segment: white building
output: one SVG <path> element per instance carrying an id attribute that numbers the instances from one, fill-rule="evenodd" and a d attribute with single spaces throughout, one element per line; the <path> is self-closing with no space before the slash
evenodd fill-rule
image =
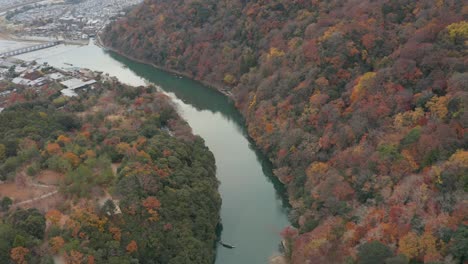
<path id="1" fill-rule="evenodd" d="M 66 87 L 66 88 L 74 90 L 75 89 L 82 88 L 93 84 L 97 82 L 95 80 L 91 80 L 84 82 L 82 80 L 74 78 L 70 79 L 65 81 L 63 81 L 60 83 Z"/>
<path id="2" fill-rule="evenodd" d="M 52 73 L 47 76 L 52 80 L 57 81 L 58 81 L 62 80 L 64 77 L 64 75 L 60 73 L 56 72 L 57 73 Z"/>
<path id="3" fill-rule="evenodd" d="M 62 82 L 60 83 L 66 87 L 66 89 L 61 90 L 61 93 L 65 96 L 69 97 L 78 96 L 78 94 L 73 90 L 86 87 L 95 83 L 97 82 L 94 80 L 90 80 L 85 82 L 79 79 L 73 78 Z"/>
<path id="4" fill-rule="evenodd" d="M 29 85 L 31 81 L 27 79 L 21 77 L 17 77 L 15 78 L 11 81 L 15 84 L 21 85 L 25 85 L 25 86 Z"/>

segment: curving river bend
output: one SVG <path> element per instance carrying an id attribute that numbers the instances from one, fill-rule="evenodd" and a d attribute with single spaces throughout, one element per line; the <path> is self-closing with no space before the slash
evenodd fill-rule
<path id="1" fill-rule="evenodd" d="M 64 63 L 70 63 L 76 66 L 104 72 L 117 77 L 123 82 L 134 86 L 143 85 L 149 82 L 158 86 L 169 95 L 177 107 L 180 114 L 189 124 L 192 128 L 194 133 L 201 136 L 216 158 L 217 176 L 221 184 L 219 189 L 222 199 L 221 215 L 223 227 L 221 238 L 224 242 L 236 245 L 236 249 L 227 249 L 221 246 L 217 247 L 217 264 L 255 264 L 267 263 L 269 258 L 278 254 L 278 247 L 280 239 L 280 231 L 289 224 L 287 216 L 288 208 L 282 186 L 272 174 L 271 164 L 266 157 L 261 154 L 249 140 L 244 124 L 243 118 L 230 101 L 223 95 L 211 89 L 191 80 L 158 70 L 150 66 L 134 62 L 115 54 L 106 52 L 93 44 L 81 47 L 58 47 L 20 56 L 23 59 L 35 59 L 39 62 L 47 62 L 51 65 L 59 68 L 71 67 Z"/>

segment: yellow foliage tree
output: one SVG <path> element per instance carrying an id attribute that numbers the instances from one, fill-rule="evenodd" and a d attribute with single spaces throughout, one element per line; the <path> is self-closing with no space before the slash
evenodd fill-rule
<path id="1" fill-rule="evenodd" d="M 420 241 L 420 245 L 424 253 L 424 255 L 429 255 L 433 256 L 438 254 L 437 245 L 437 239 L 433 234 L 429 232 L 426 232 L 421 236 Z"/>
<path id="2" fill-rule="evenodd" d="M 459 150 L 449 158 L 450 165 L 451 164 L 457 166 L 461 168 L 468 168 L 468 151 L 464 150 Z"/>
<path id="3" fill-rule="evenodd" d="M 399 252 L 400 252 L 410 258 L 413 258 L 419 256 L 421 252 L 421 248 L 419 239 L 418 235 L 413 232 L 409 232 L 409 233 L 402 237 L 399 242 Z"/>
<path id="4" fill-rule="evenodd" d="M 127 152 L 131 147 L 128 143 L 124 142 L 117 144 L 116 149 L 119 154 L 126 154 Z"/>
<path id="5" fill-rule="evenodd" d="M 306 171 L 306 175 L 310 178 L 314 177 L 315 174 L 321 174 L 325 173 L 328 169 L 329 168 L 327 164 L 323 162 L 314 162 L 308 167 Z"/>
<path id="6" fill-rule="evenodd" d="M 318 40 L 321 42 L 328 40 L 336 31 L 337 33 L 337 26 L 332 26 L 328 28 Z"/>
<path id="7" fill-rule="evenodd" d="M 268 58 L 274 58 L 281 57 L 285 55 L 285 52 L 276 48 L 271 48 L 268 54 Z"/>
<path id="8" fill-rule="evenodd" d="M 468 38 L 468 21 L 460 21 L 462 22 L 454 23 L 450 24 L 447 28 L 449 35 L 450 39 L 453 41 L 459 40 L 464 41 L 466 41 Z"/>
<path id="9" fill-rule="evenodd" d="M 352 95 L 351 93 L 351 98 L 352 102 L 354 102 L 362 96 L 362 95 L 365 91 L 371 84 L 373 79 L 375 78 L 376 74 L 375 72 L 367 72 L 358 79 L 357 83 L 353 88 Z"/>
<path id="10" fill-rule="evenodd" d="M 227 75 L 226 73 L 223 80 L 226 84 L 231 85 L 232 85 L 236 83 L 236 79 L 233 75 L 228 73 Z"/>
<path id="11" fill-rule="evenodd" d="M 447 116 L 448 112 L 447 106 L 448 102 L 449 101 L 447 96 L 437 97 L 439 96 L 434 96 L 430 101 L 426 103 L 426 105 L 430 110 L 431 113 L 437 117 L 441 119 L 445 118 Z"/>
<path id="12" fill-rule="evenodd" d="M 57 139 L 57 141 L 62 143 L 66 144 L 71 142 L 71 139 L 65 135 L 60 135 Z"/>
<path id="13" fill-rule="evenodd" d="M 423 117 L 424 117 L 424 111 L 420 106 L 413 111 L 409 111 L 397 114 L 394 120 L 394 123 L 395 127 L 399 128 L 406 127 L 411 127 L 416 125 L 419 120 Z"/>

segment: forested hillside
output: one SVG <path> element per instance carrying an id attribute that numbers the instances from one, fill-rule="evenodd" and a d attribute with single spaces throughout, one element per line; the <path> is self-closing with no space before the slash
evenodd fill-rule
<path id="1" fill-rule="evenodd" d="M 129 87 L 112 79 L 99 81 L 93 88 L 72 98 L 65 97 L 51 87 L 41 95 L 31 89 L 17 85 L 9 106 L 0 115 L 0 179 L 10 186 L 20 186 L 22 193 L 31 193 L 33 188 L 57 189 L 49 198 L 19 202 L 13 197 L 6 197 L 0 192 L 0 263 L 54 263 L 53 258 L 60 263 L 112 263 L 119 264 L 142 263 L 213 263 L 215 256 L 216 227 L 219 221 L 220 199 L 214 158 L 201 138 L 194 136 L 186 123 L 179 117 L 167 96 L 157 92 L 155 87 Z"/>
<path id="2" fill-rule="evenodd" d="M 384 263 L 433 262 L 462 263 L 468 260 L 468 199 L 468 142 L 466 133 L 468 125 L 468 75 L 467 71 L 468 7 L 462 0 L 335 0 L 329 1 L 307 0 L 251 0 L 148 0 L 105 30 L 103 40 L 107 46 L 128 56 L 171 70 L 180 72 L 218 88 L 232 91 L 237 106 L 245 117 L 250 135 L 264 152 L 268 154 L 276 167 L 275 174 L 287 185 L 291 203 L 294 208 L 291 218 L 297 229 L 287 228 L 283 233 L 288 246 L 286 253 L 293 263 Z"/>

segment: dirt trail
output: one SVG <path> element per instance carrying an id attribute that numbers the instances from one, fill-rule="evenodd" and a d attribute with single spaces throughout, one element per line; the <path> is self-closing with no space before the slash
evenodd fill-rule
<path id="1" fill-rule="evenodd" d="M 52 196 L 58 193 L 58 188 L 57 183 L 62 176 L 61 174 L 50 172 L 52 171 L 43 171 L 34 179 L 26 175 L 26 174 L 23 170 L 16 175 L 16 183 L 9 183 L 0 185 L 0 192 L 16 201 L 12 206 L 16 207 L 35 202 L 43 200 Z"/>
<path id="2" fill-rule="evenodd" d="M 44 199 L 49 197 L 58 193 L 58 190 L 56 190 L 51 192 L 29 200 L 23 201 L 12 205 L 15 206 L 20 206 L 29 203 Z"/>

